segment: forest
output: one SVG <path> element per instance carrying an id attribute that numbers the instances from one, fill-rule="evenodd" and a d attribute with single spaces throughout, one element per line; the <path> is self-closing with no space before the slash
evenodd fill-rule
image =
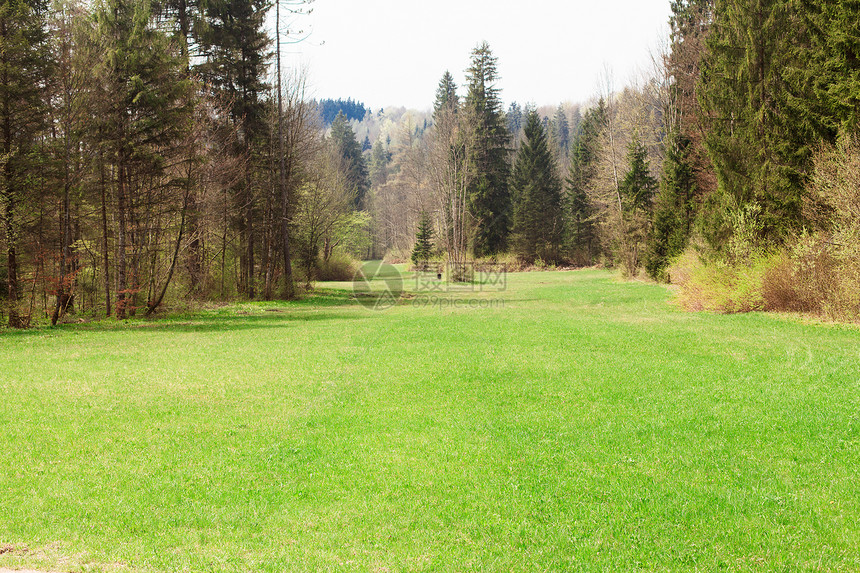
<path id="1" fill-rule="evenodd" d="M 485 42 L 473 49 L 462 87 L 449 71 L 441 75 L 432 111 L 371 110 L 355 100 L 310 100 L 302 73 L 287 71 L 281 60 L 281 21 L 303 17 L 305 1 L 195 0 L 3 0 L 0 4 L 0 236 L 3 322 L 14 328 L 81 317 L 150 315 L 167 306 L 226 300 L 294 299 L 320 280 L 350 280 L 358 259 L 380 259 L 453 262 L 477 259 L 504 262 L 514 269 L 600 266 L 619 269 L 625 277 L 677 283 L 683 306 L 724 311 L 777 310 L 810 312 L 850 321 L 860 316 L 860 139 L 860 8 L 851 2 L 673 0 L 665 48 L 642 77 L 619 87 L 608 69 L 591 101 L 538 108 L 533 103 L 503 105 L 497 58 Z"/>

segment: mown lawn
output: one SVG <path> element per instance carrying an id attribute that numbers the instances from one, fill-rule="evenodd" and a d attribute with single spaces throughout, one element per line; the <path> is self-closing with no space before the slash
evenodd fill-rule
<path id="1" fill-rule="evenodd" d="M 254 303 L 152 322 L 108 323 L 0 334 L 0 549 L 0 567 L 34 566 L 65 571 L 517 571 L 678 570 L 857 571 L 860 560 L 860 330 L 757 314 L 728 316 L 683 313 L 669 304 L 670 295 L 661 286 L 619 283 L 606 271 L 511 274 L 507 292 L 441 297 L 505 301 L 485 308 L 420 305 L 412 298 L 385 312 L 369 311 L 351 300 L 348 284 L 323 284 L 319 296 L 296 303 Z"/>

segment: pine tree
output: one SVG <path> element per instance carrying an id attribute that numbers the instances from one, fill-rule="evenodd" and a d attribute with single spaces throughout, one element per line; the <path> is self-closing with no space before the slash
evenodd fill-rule
<path id="1" fill-rule="evenodd" d="M 556 153 L 559 158 L 568 158 L 570 142 L 570 127 L 565 110 L 562 105 L 559 105 L 552 122 L 552 129 L 553 141 Z"/>
<path id="2" fill-rule="evenodd" d="M 434 107 L 434 117 L 442 111 L 447 109 L 452 110 L 456 113 L 459 107 L 459 99 L 457 93 L 457 87 L 453 77 L 447 69 L 438 85 Z"/>
<path id="3" fill-rule="evenodd" d="M 518 256 L 524 260 L 531 262 L 538 258 L 548 262 L 558 262 L 563 232 L 563 223 L 561 199 L 561 184 L 557 177 L 557 166 L 553 155 L 549 148 L 548 138 L 539 116 L 533 108 L 526 113 L 525 138 L 517 154 L 511 178 L 511 188 L 514 204 L 513 246 Z"/>
<path id="4" fill-rule="evenodd" d="M 574 141 L 571 154 L 565 201 L 565 251 L 570 258 L 579 264 L 591 265 L 598 253 L 597 232 L 594 221 L 594 210 L 587 192 L 594 178 L 599 149 L 599 141 L 605 126 L 605 105 L 602 98 L 596 106 L 586 112 Z"/>
<path id="5" fill-rule="evenodd" d="M 809 37 L 798 13 L 787 0 L 726 0 L 716 3 L 713 23 L 706 41 L 707 55 L 697 90 L 708 125 L 706 147 L 715 167 L 720 191 L 731 196 L 726 203 L 738 205 L 760 204 L 761 241 L 780 241 L 801 223 L 801 198 L 813 149 L 821 135 L 817 119 L 798 108 L 798 100 L 807 100 L 809 87 L 800 82 L 789 84 L 792 69 L 805 64 Z"/>
<path id="6" fill-rule="evenodd" d="M 270 87 L 266 81 L 271 54 L 269 50 L 271 42 L 264 25 L 269 4 L 266 0 L 210 0 L 205 7 L 205 23 L 200 41 L 206 60 L 196 68 L 209 87 L 219 94 L 222 100 L 229 103 L 229 117 L 241 135 L 234 155 L 242 158 L 246 165 L 244 176 L 232 189 L 232 197 L 237 215 L 235 222 L 239 237 L 239 255 L 240 263 L 239 290 L 252 299 L 256 294 L 255 253 L 258 233 L 256 226 L 258 215 L 258 189 L 262 186 L 261 175 L 265 173 L 263 152 L 270 140 L 268 113 L 265 99 Z"/>
<path id="7" fill-rule="evenodd" d="M 136 265 L 129 265 L 128 254 L 133 251 L 132 228 L 132 213 L 142 183 L 165 176 L 172 147 L 188 130 L 192 106 L 191 96 L 192 84 L 187 77 L 184 56 L 172 46 L 166 35 L 152 26 L 151 6 L 148 0 L 104 0 L 95 9 L 92 44 L 101 61 L 93 71 L 100 89 L 104 90 L 99 97 L 99 138 L 103 158 L 111 168 L 116 205 L 117 243 L 116 279 L 117 283 L 116 316 L 125 319 L 131 296 L 138 289 L 140 274 Z"/>
<path id="8" fill-rule="evenodd" d="M 683 136 L 675 134 L 670 139 L 663 165 L 663 174 L 660 184 L 660 190 L 656 199 L 652 230 L 649 236 L 645 267 L 649 275 L 656 280 L 665 280 L 665 271 L 672 258 L 681 254 L 686 247 L 695 215 L 695 202 L 696 186 L 694 173 L 690 163 L 691 141 Z"/>
<path id="9" fill-rule="evenodd" d="M 353 207 L 359 210 L 365 207 L 366 197 L 370 184 L 367 168 L 361 147 L 347 118 L 343 113 L 339 113 L 332 124 L 330 137 L 337 147 L 342 158 L 347 171 L 347 178 L 353 194 Z"/>
<path id="10" fill-rule="evenodd" d="M 422 210 L 420 215 L 418 228 L 416 234 L 416 241 L 412 252 L 411 259 L 414 265 L 420 268 L 425 269 L 433 251 L 433 226 L 432 219 L 426 210 Z"/>
<path id="11" fill-rule="evenodd" d="M 650 209 L 657 186 L 657 181 L 650 173 L 647 157 L 647 151 L 635 136 L 628 147 L 628 171 L 620 185 L 620 190 L 625 211 L 629 213 L 640 212 L 646 212 Z"/>
<path id="12" fill-rule="evenodd" d="M 1 0 L 0 5 L 0 219 L 5 237 L 7 265 L 6 273 L 8 324 L 12 327 L 25 326 L 16 306 L 21 292 L 19 277 L 19 234 L 23 217 L 22 208 L 28 196 L 28 180 L 37 169 L 31 155 L 37 136 L 46 123 L 46 107 L 41 95 L 42 88 L 47 81 L 50 60 L 46 41 L 45 6 L 40 0 Z"/>
<path id="13" fill-rule="evenodd" d="M 471 213 L 477 224 L 473 253 L 478 257 L 496 254 L 505 251 L 510 230 L 511 200 L 508 187 L 509 167 L 508 158 L 510 138 L 508 133 L 498 89 L 495 85 L 497 80 L 497 61 L 488 44 L 484 43 L 473 50 L 471 65 L 467 71 L 468 91 L 465 101 L 465 112 L 471 128 L 472 140 L 470 161 L 473 172 L 469 185 L 469 197 Z"/>

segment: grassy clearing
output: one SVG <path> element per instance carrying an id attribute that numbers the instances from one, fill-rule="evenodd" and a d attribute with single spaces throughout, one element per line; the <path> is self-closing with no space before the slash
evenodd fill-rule
<path id="1" fill-rule="evenodd" d="M 852 328 L 809 325 L 762 314 L 728 316 L 684 313 L 667 304 L 668 293 L 660 286 L 618 283 L 605 271 L 512 274 L 503 307 L 482 308 L 405 304 L 383 312 L 370 312 L 351 301 L 346 283 L 325 283 L 319 296 L 297 303 L 252 303 L 155 322 L 107 323 L 0 335 L 0 543 L 15 548 L 0 554 L 0 566 L 35 566 L 77 571 L 375 571 L 716 570 L 858 570 L 860 560 L 860 332 Z"/>

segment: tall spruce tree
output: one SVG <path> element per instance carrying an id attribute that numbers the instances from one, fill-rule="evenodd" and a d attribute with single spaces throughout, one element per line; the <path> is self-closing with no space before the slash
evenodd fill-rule
<path id="1" fill-rule="evenodd" d="M 473 172 L 469 185 L 469 197 L 471 214 L 477 223 L 474 244 L 474 254 L 479 257 L 506 251 L 511 218 L 511 201 L 508 183 L 510 168 L 508 161 L 510 139 L 496 82 L 498 78 L 497 69 L 497 60 L 487 43 L 483 43 L 472 51 L 471 64 L 467 71 L 468 91 L 464 104 L 467 121 L 471 122 L 472 143 L 469 147 L 471 152 L 470 161 Z"/>
<path id="2" fill-rule="evenodd" d="M 579 265 L 591 265 L 599 250 L 597 231 L 594 220 L 595 212 L 588 195 L 588 190 L 591 186 L 595 176 L 599 150 L 599 143 L 605 127 L 606 115 L 605 104 L 601 98 L 597 105 L 586 112 L 574 141 L 570 157 L 570 163 L 565 200 L 565 251 L 568 257 Z"/>
<path id="3" fill-rule="evenodd" d="M 330 137 L 335 144 L 346 168 L 348 184 L 350 185 L 353 196 L 353 207 L 358 210 L 365 209 L 366 196 L 370 186 L 370 181 L 367 166 L 362 151 L 362 147 L 358 141 L 346 115 L 339 112 L 332 124 Z"/>
<path id="4" fill-rule="evenodd" d="M 780 241 L 801 222 L 801 196 L 807 177 L 811 155 L 820 135 L 816 117 L 799 112 L 797 101 L 808 99 L 808 86 L 790 83 L 790 71 L 802 63 L 809 44 L 809 34 L 800 16 L 787 0 L 721 0 L 715 4 L 714 20 L 706 40 L 707 52 L 697 92 L 707 120 L 706 148 L 715 168 L 720 191 L 731 196 L 724 204 L 740 206 L 755 202 L 760 206 L 761 241 Z"/>
<path id="5" fill-rule="evenodd" d="M 265 97 L 269 89 L 267 82 L 271 40 L 265 29 L 265 19 L 269 4 L 266 0 L 212 0 L 205 5 L 205 25 L 202 30 L 200 43 L 205 60 L 197 69 L 209 87 L 220 94 L 222 100 L 229 103 L 229 115 L 240 134 L 235 153 L 245 164 L 244 177 L 231 189 L 235 211 L 234 224 L 239 234 L 239 290 L 251 299 L 256 295 L 255 254 L 257 239 L 256 221 L 258 217 L 258 189 L 263 183 L 260 179 L 261 174 L 265 173 L 263 151 L 269 142 L 268 112 Z"/>
<path id="6" fill-rule="evenodd" d="M 117 234 L 116 287 L 116 316 L 123 319 L 128 311 L 130 296 L 139 289 L 137 266 L 129 268 L 128 255 L 133 249 L 132 234 L 132 209 L 143 185 L 166 175 L 169 158 L 175 144 L 189 129 L 192 102 L 190 97 L 192 85 L 186 74 L 185 58 L 171 43 L 165 34 L 152 25 L 152 12 L 149 0 L 103 0 L 95 9 L 92 43 L 101 62 L 93 71 L 100 89 L 99 132 L 102 155 L 113 174 L 113 189 L 116 205 Z"/>
<path id="7" fill-rule="evenodd" d="M 619 234 L 616 240 L 617 254 L 620 258 L 624 271 L 630 276 L 635 276 L 641 264 L 641 260 L 646 248 L 650 224 L 650 217 L 653 198 L 657 188 L 657 181 L 650 173 L 646 150 L 635 135 L 628 148 L 628 171 L 619 186 L 621 208 Z"/>
<path id="8" fill-rule="evenodd" d="M 457 86 L 451 73 L 446 70 L 443 75 L 439 83 L 436 93 L 436 98 L 434 104 L 434 117 L 445 110 L 452 110 L 456 113 L 459 107 L 459 98 L 457 92 Z"/>
<path id="9" fill-rule="evenodd" d="M 562 159 L 568 157 L 570 144 L 570 125 L 565 111 L 562 105 L 559 105 L 552 121 L 552 140 L 558 157 Z"/>
<path id="10" fill-rule="evenodd" d="M 690 162 L 691 144 L 690 140 L 675 133 L 670 138 L 663 164 L 663 173 L 660 183 L 660 189 L 656 198 L 652 229 L 648 239 L 648 249 L 645 259 L 645 268 L 649 275 L 656 280 L 666 280 L 665 272 L 672 258 L 681 254 L 686 247 L 695 216 L 695 201 L 696 189 L 695 176 Z"/>
<path id="11" fill-rule="evenodd" d="M 538 258 L 548 262 L 555 262 L 559 260 L 563 231 L 561 184 L 557 176 L 557 165 L 549 146 L 548 138 L 538 113 L 532 108 L 526 113 L 525 138 L 517 154 L 512 173 L 510 186 L 514 202 L 513 247 L 518 256 L 524 260 L 531 262 Z"/>
<path id="12" fill-rule="evenodd" d="M 31 153 L 40 130 L 45 126 L 47 114 L 42 92 L 47 84 L 50 58 L 47 46 L 45 4 L 40 0 L 1 0 L 0 5 L 0 214 L 6 246 L 6 285 L 8 324 L 12 327 L 24 327 L 24 321 L 18 311 L 17 305 L 21 290 L 20 285 L 19 234 L 24 214 L 22 210 L 28 199 L 28 180 L 38 171 Z"/>
<path id="13" fill-rule="evenodd" d="M 420 215 L 415 244 L 412 251 L 411 258 L 414 265 L 424 269 L 433 253 L 433 224 L 431 216 L 426 210 L 422 210 Z"/>

